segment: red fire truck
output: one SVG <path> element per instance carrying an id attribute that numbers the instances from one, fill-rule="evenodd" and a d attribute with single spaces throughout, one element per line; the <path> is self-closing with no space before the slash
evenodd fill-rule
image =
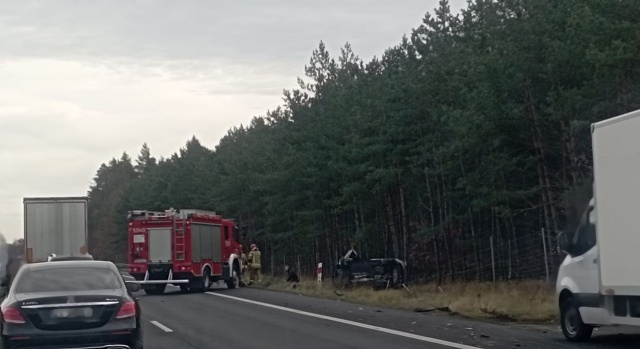
<path id="1" fill-rule="evenodd" d="M 128 217 L 129 261 L 129 273 L 140 283 L 147 294 L 163 294 L 167 284 L 179 286 L 183 292 L 190 289 L 203 292 L 209 289 L 212 282 L 224 281 L 229 288 L 234 288 L 239 284 L 240 264 L 238 253 L 238 228 L 232 219 L 225 219 L 213 212 L 187 209 L 177 210 L 170 209 L 164 212 L 140 211 L 130 211 Z"/>

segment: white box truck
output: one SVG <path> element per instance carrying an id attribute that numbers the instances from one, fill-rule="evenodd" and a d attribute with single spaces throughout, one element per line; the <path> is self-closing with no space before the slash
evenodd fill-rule
<path id="1" fill-rule="evenodd" d="M 87 254 L 87 215 L 88 197 L 51 197 L 49 198 L 24 198 L 24 223 L 25 257 L 27 263 L 44 262 L 53 254 L 60 256 L 82 256 Z"/>
<path id="2" fill-rule="evenodd" d="M 640 217 L 640 185 L 638 181 L 640 174 L 640 110 L 629 113 L 591 125 L 594 175 L 594 194 L 583 215 L 577 230 L 572 235 L 559 233 L 559 246 L 567 255 L 560 267 L 556 287 L 556 292 L 561 321 L 561 327 L 566 338 L 572 341 L 589 340 L 594 327 L 610 325 L 640 325 Z"/>

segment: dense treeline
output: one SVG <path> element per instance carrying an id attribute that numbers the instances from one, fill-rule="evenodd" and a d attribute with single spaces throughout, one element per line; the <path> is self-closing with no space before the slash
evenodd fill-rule
<path id="1" fill-rule="evenodd" d="M 364 63 L 347 43 L 336 58 L 330 56 L 322 42 L 314 52 L 297 89 L 284 92 L 284 105 L 229 132 L 212 151 L 193 139 L 169 159 L 154 160 L 145 144 L 135 163 L 126 154 L 100 167 L 90 190 L 90 224 L 93 254 L 124 261 L 126 250 L 124 215 L 130 209 L 200 208 L 214 210 L 237 219 L 247 232 L 247 240 L 260 242 L 268 268 L 281 268 L 284 263 L 295 264 L 303 271 L 313 270 L 317 261 L 332 264 L 354 241 L 365 256 L 406 258 L 415 278 L 425 279 L 491 279 L 494 266 L 498 278 L 544 277 L 546 253 L 553 262 L 556 232 L 566 227 L 577 204 L 568 194 L 589 186 L 591 174 L 590 123 L 640 108 L 640 3 L 636 0 L 474 0 L 458 15 L 451 14 L 447 1 L 443 0 L 433 14 L 426 14 L 422 24 L 380 57 Z"/>

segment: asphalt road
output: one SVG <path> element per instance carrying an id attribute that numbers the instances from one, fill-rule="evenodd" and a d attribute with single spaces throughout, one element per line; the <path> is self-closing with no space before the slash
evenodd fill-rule
<path id="1" fill-rule="evenodd" d="M 231 290 L 213 287 L 209 293 L 180 293 L 178 289 L 170 286 L 164 295 L 158 296 L 139 295 L 143 314 L 145 345 L 147 349 L 208 348 L 310 349 L 315 348 L 403 348 L 440 349 L 461 348 L 637 348 L 640 341 L 640 330 L 616 328 L 596 330 L 593 340 L 587 344 L 571 344 L 564 340 L 557 326 L 530 326 L 474 321 L 442 313 L 419 313 L 365 306 L 341 301 L 319 299 L 297 295 L 247 288 Z"/>

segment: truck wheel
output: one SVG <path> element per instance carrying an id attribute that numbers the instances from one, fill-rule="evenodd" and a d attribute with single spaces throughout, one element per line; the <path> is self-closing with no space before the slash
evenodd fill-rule
<path id="1" fill-rule="evenodd" d="M 568 298 L 561 304 L 561 327 L 564 335 L 569 341 L 578 342 L 587 340 L 591 337 L 594 327 L 584 324 L 580 315 L 578 307 L 573 298 Z"/>
<path id="2" fill-rule="evenodd" d="M 199 292 L 207 292 L 211 284 L 211 281 L 210 272 L 208 268 L 206 268 L 203 273 L 202 277 L 200 278 L 200 282 L 197 288 L 198 293 Z"/>
<path id="3" fill-rule="evenodd" d="M 179 284 L 180 289 L 182 292 L 186 292 L 190 289 L 189 288 L 188 284 Z"/>
<path id="4" fill-rule="evenodd" d="M 226 282 L 229 289 L 234 289 L 238 286 L 240 282 L 239 277 L 239 271 L 237 266 L 234 266 L 232 273 L 231 278 Z"/>

